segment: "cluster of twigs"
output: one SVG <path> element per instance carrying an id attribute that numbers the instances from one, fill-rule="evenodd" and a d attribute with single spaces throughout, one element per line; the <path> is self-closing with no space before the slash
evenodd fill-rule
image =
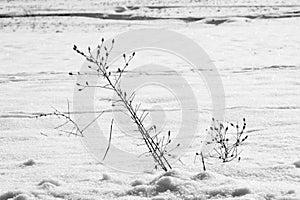
<path id="1" fill-rule="evenodd" d="M 94 56 L 89 46 L 88 48 L 88 55 L 82 51 L 80 51 L 75 44 L 73 50 L 84 57 L 89 63 L 88 67 L 94 75 L 96 75 L 100 78 L 104 79 L 105 84 L 91 85 L 87 80 L 83 83 L 76 83 L 79 92 L 91 87 L 104 89 L 112 91 L 117 95 L 118 99 L 113 101 L 113 106 L 120 106 L 125 109 L 125 113 L 132 121 L 136 126 L 141 135 L 142 145 L 146 145 L 148 151 L 139 156 L 152 156 L 155 162 L 155 168 L 159 167 L 165 171 L 172 169 L 168 159 L 171 155 L 171 152 L 180 146 L 180 144 L 171 149 L 167 149 L 171 143 L 171 132 L 169 131 L 166 136 L 161 136 L 161 132 L 156 132 L 156 126 L 154 125 L 149 128 L 145 128 L 144 122 L 150 112 L 140 110 L 141 104 L 134 104 L 135 94 L 133 91 L 130 95 L 121 88 L 121 79 L 131 61 L 135 55 L 135 51 L 129 55 L 123 54 L 124 65 L 116 70 L 112 69 L 108 63 L 108 59 L 114 45 L 114 40 L 112 40 L 110 47 L 104 46 L 104 39 L 102 39 L 100 45 L 98 45 Z M 240 156 L 239 146 L 249 137 L 243 135 L 246 127 L 245 117 L 243 120 L 243 124 L 241 127 L 237 124 L 225 122 L 221 122 L 213 118 L 211 127 L 208 131 L 211 137 L 210 141 L 206 142 L 207 145 L 214 145 L 213 150 L 208 157 L 212 157 L 220 159 L 223 163 L 232 161 L 237 158 L 240 160 L 239 154 Z M 84 131 L 101 116 L 105 112 L 101 112 L 98 116 L 84 127 L 82 129 L 72 118 L 69 109 L 69 101 L 68 104 L 68 112 L 60 112 L 56 108 L 54 112 L 42 114 L 36 117 L 55 116 L 64 119 L 64 122 L 56 127 L 54 128 L 66 134 L 84 137 Z M 112 137 L 114 119 L 111 119 L 110 130 L 108 145 L 103 160 L 105 159 L 110 148 Z M 201 151 L 200 153 L 196 153 L 196 157 L 201 156 L 204 171 L 206 170 L 205 161 L 205 157 Z M 69 75 L 74 75 L 78 76 L 87 74 L 78 72 L 76 73 L 70 72 Z M 232 127 L 236 129 L 236 133 L 229 133 L 229 127 Z M 71 126 L 71 130 L 67 130 L 64 128 Z"/>
<path id="2" fill-rule="evenodd" d="M 154 140 L 157 150 L 159 150 L 161 154 L 161 156 L 167 157 L 171 157 L 174 155 L 171 153 L 181 145 L 179 143 L 174 147 L 172 149 L 168 149 L 168 148 L 172 141 L 171 137 L 171 133 L 172 132 L 168 131 L 167 136 L 160 136 L 161 132 L 158 132 L 157 134 L 156 127 L 155 125 L 148 129 L 152 142 Z M 147 156 L 151 155 L 153 154 L 149 151 L 141 154 L 139 157 L 144 155 Z M 158 167 L 158 163 L 156 163 L 155 168 L 156 170 Z M 150 134 L 153 130 L 154 134 L 152 137 Z"/>
<path id="3" fill-rule="evenodd" d="M 64 121 L 53 129 L 57 130 L 62 133 L 70 135 L 84 137 L 84 131 L 90 126 L 99 118 L 101 117 L 104 112 L 103 111 L 98 114 L 95 119 L 90 122 L 85 126 L 83 128 L 79 127 L 79 126 L 76 121 L 72 118 L 70 110 L 70 105 L 68 100 L 67 103 L 67 112 L 63 112 L 58 110 L 59 109 L 54 108 L 53 107 L 54 111 L 49 113 L 43 113 L 36 116 L 36 118 L 40 118 L 45 117 L 54 116 L 58 118 L 63 120 Z M 46 135 L 42 133 L 40 133 L 43 135 Z"/>
<path id="4" fill-rule="evenodd" d="M 235 124 L 227 122 L 221 122 L 213 118 L 212 120 L 212 124 L 209 130 L 208 131 L 210 135 L 211 140 L 206 142 L 206 145 L 214 145 L 213 150 L 209 155 L 209 157 L 211 157 L 216 158 L 220 160 L 224 163 L 232 161 L 237 158 L 239 162 L 241 158 L 240 156 L 241 152 L 239 148 L 246 139 L 247 141 L 248 135 L 245 135 L 246 123 L 246 121 L 244 117 L 243 119 L 243 123 L 241 127 L 239 124 Z M 196 153 L 196 156 L 201 156 L 204 171 L 206 170 L 205 163 L 205 158 L 202 152 L 200 153 Z M 236 131 L 232 133 L 229 133 L 229 127 L 233 127 Z"/>

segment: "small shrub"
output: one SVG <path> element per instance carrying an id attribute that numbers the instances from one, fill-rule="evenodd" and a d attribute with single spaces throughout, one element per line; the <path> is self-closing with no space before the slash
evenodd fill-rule
<path id="1" fill-rule="evenodd" d="M 240 156 L 241 152 L 239 149 L 242 144 L 248 139 L 248 135 L 245 135 L 246 123 L 245 117 L 243 118 L 243 122 L 242 126 L 236 123 L 237 124 L 226 122 L 221 122 L 212 118 L 212 122 L 211 126 L 208 131 L 208 133 L 210 136 L 210 141 L 207 141 L 205 145 L 214 145 L 212 150 L 207 157 L 217 158 L 224 163 L 232 161 L 237 158 L 239 162 L 241 158 Z M 203 170 L 206 171 L 205 162 L 205 158 L 202 152 L 196 154 L 196 156 L 201 156 L 203 166 Z M 229 127 L 235 129 L 235 132 L 229 132 Z"/>

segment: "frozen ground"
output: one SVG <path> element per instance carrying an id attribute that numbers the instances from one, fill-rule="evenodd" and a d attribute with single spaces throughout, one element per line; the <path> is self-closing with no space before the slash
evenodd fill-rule
<path id="1" fill-rule="evenodd" d="M 300 199 L 300 170 L 293 163 L 300 160 L 300 124 L 299 120 L 300 108 L 300 54 L 300 18 L 260 19 L 251 19 L 247 17 L 228 17 L 224 15 L 226 20 L 217 26 L 209 23 L 210 19 L 187 23 L 183 21 L 172 20 L 144 21 L 120 21 L 91 18 L 67 17 L 1 18 L 0 23 L 0 100 L 0 200 L 13 199 L 163 199 L 185 199 L 189 200 L 208 199 Z M 51 105 L 61 110 L 66 109 L 66 98 L 71 101 L 76 79 L 67 74 L 71 71 L 79 71 L 83 60 L 72 51 L 73 43 L 83 48 L 89 45 L 94 46 L 101 36 L 108 38 L 125 31 L 145 27 L 162 27 L 177 31 L 195 40 L 209 55 L 219 70 L 224 85 L 226 96 L 226 120 L 238 121 L 246 116 L 249 139 L 243 147 L 242 160 L 224 165 L 211 160 L 208 164 L 208 173 L 203 173 L 201 163 L 193 164 L 193 153 L 200 147 L 196 140 L 183 158 L 185 165 L 175 164 L 175 170 L 169 173 L 157 172 L 134 175 L 114 171 L 99 164 L 86 151 L 79 138 L 60 136 L 52 129 L 58 122 L 48 118 L 38 120 L 31 118 L 35 113 L 51 111 Z M 204 134 L 211 116 L 210 100 L 205 87 L 201 81 L 195 78 L 195 74 L 175 59 L 171 60 L 167 57 L 149 52 L 158 61 L 167 65 L 171 63 L 189 79 L 199 98 L 201 120 L 199 137 Z M 57 8 L 67 12 L 94 8 L 91 0 L 84 4 L 77 0 L 73 9 L 70 2 L 55 1 L 50 7 L 51 13 Z M 1 13 L 19 12 L 19 8 L 37 7 L 38 4 L 21 1 L 1 1 Z M 169 99 L 166 95 L 158 97 L 155 103 L 169 105 Z M 273 0 L 268 4 L 298 4 L 297 0 L 284 2 Z M 137 54 L 136 65 L 145 62 L 145 54 Z M 254 4 L 258 2 L 242 1 L 235 4 Z M 115 2 L 107 6 L 107 10 L 119 5 Z M 45 11 L 46 4 L 39 4 L 40 10 Z M 104 104 L 97 104 L 97 109 L 105 109 Z M 293 7 L 283 11 L 296 13 Z M 176 5 L 180 2 L 172 2 L 166 5 Z M 171 123 L 176 124 L 176 119 L 169 119 Z M 166 10 L 170 15 L 174 14 L 172 10 Z M 146 5 L 141 0 L 137 5 Z"/>

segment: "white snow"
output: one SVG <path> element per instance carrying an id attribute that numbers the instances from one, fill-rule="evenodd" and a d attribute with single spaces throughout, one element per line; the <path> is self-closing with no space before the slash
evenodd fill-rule
<path id="1" fill-rule="evenodd" d="M 34 18 L 13 18 L 0 20 L 0 171 L 0 200 L 67 199 L 167 200 L 230 199 L 262 199 L 293 200 L 300 199 L 300 156 L 299 136 L 300 84 L 299 77 L 300 63 L 300 18 L 268 19 L 253 19 L 226 17 L 226 22 L 217 26 L 209 23 L 211 18 L 198 22 L 186 23 L 179 21 L 120 21 L 65 17 L 36 17 Z M 69 71 L 79 71 L 83 59 L 72 51 L 73 43 L 82 48 L 96 45 L 100 37 L 110 38 L 121 32 L 145 27 L 158 27 L 167 28 L 183 34 L 197 42 L 209 55 L 218 69 L 221 76 L 226 94 L 226 120 L 240 121 L 244 116 L 247 120 L 248 141 L 242 147 L 241 161 L 224 164 L 211 160 L 207 161 L 207 172 L 202 172 L 202 166 L 199 160 L 194 164 L 194 153 L 199 150 L 201 143 L 196 139 L 202 137 L 211 119 L 211 102 L 205 84 L 182 64 L 174 58 L 151 52 L 152 60 L 167 65 L 171 64 L 188 78 L 199 99 L 201 123 L 195 141 L 182 157 L 183 165 L 176 162 L 170 172 L 155 171 L 139 174 L 128 174 L 113 170 L 100 164 L 87 152 L 80 139 L 75 137 L 61 136 L 52 128 L 59 122 L 55 119 L 44 118 L 40 119 L 30 118 L 34 113 L 52 111 L 51 106 L 62 110 L 66 109 L 66 98 L 71 102 L 76 78 L 67 75 Z M 34 2 L 18 1 L 5 2 L 5 7 L 0 12 L 23 12 L 20 5 L 25 7 L 36 6 Z M 146 101 L 146 106 L 152 104 L 176 106 L 170 95 L 166 94 Z M 62 4 L 60 2 L 40 4 L 40 10 L 52 9 L 61 4 L 62 9 L 68 11 L 73 8 L 71 3 Z M 97 10 L 99 4 L 77 0 L 73 9 L 79 12 L 83 5 L 93 11 Z M 166 16 L 167 10 L 159 11 L 145 9 L 134 11 L 136 15 L 144 12 L 151 16 Z M 113 143 L 121 148 L 132 140 L 117 134 Z M 137 54 L 134 65 L 147 63 L 146 53 Z M 234 13 L 244 12 L 254 14 L 266 12 L 262 8 L 251 11 L 247 8 L 242 10 L 235 9 Z M 193 13 L 198 16 L 208 14 L 214 17 L 215 10 L 202 10 Z M 170 128 L 176 128 L 179 118 L 171 118 L 167 115 Z M 175 17 L 181 15 L 186 16 L 190 9 L 183 13 L 175 9 L 169 15 Z M 106 109 L 108 104 L 97 102 L 95 109 Z M 110 98 L 108 93 L 98 93 L 95 98 Z M 108 11 L 113 13 L 113 7 L 122 6 L 115 2 L 109 5 Z M 136 147 L 128 146 L 123 148 L 130 151 L 136 151 Z M 219 12 L 223 15 L 232 12 L 225 9 Z M 109 124 L 110 119 L 102 119 L 101 123 Z M 286 2 L 271 0 L 274 4 Z M 285 1 L 292 5 L 298 1 Z M 102 130 L 106 133 L 109 127 L 105 126 Z M 150 91 L 147 97 L 152 95 L 156 91 Z M 37 6 L 34 12 L 40 12 Z M 284 10 L 289 8 L 280 8 L 280 12 Z"/>

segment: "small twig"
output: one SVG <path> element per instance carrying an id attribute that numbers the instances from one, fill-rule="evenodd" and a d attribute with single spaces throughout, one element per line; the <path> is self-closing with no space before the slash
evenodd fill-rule
<path id="1" fill-rule="evenodd" d="M 110 148 L 112 135 L 113 123 L 114 120 L 112 118 L 111 122 L 110 131 L 108 145 L 103 158 L 102 161 L 104 161 Z"/>
<path id="2" fill-rule="evenodd" d="M 200 153 L 203 167 L 203 170 L 206 171 L 206 168 L 203 154 L 202 152 Z"/>

